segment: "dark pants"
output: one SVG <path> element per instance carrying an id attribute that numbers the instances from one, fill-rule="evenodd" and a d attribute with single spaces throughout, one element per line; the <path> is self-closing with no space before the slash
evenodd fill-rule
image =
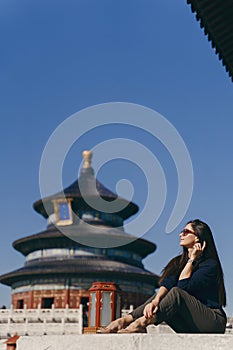
<path id="1" fill-rule="evenodd" d="M 221 309 L 213 309 L 206 306 L 193 296 L 178 287 L 173 287 L 159 303 L 158 310 L 155 315 L 155 320 L 154 324 L 157 325 L 164 321 L 177 333 L 224 333 L 227 321 L 225 312 Z M 144 307 L 154 299 L 155 295 L 154 295 L 143 304 L 130 313 L 135 320 L 143 315 Z"/>

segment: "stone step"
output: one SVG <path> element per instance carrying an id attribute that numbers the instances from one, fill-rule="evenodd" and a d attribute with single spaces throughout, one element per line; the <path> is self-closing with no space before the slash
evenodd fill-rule
<path id="1" fill-rule="evenodd" d="M 101 350 L 105 349 L 112 350 L 143 350 L 147 349 L 166 350 L 172 348 L 172 350 L 198 350 L 229 350 L 233 348 L 233 336 L 229 334 L 178 334 L 174 333 L 172 334 L 116 334 L 100 335 L 92 334 L 53 336 L 26 336 L 20 337 L 17 343 L 17 350 L 40 350 L 44 349 L 55 350 L 94 350 Z"/>

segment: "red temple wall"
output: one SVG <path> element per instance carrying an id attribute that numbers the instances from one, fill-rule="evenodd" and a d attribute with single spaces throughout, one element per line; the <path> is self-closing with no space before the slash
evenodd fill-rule
<path id="1" fill-rule="evenodd" d="M 31 308 L 33 309 L 38 308 L 39 303 L 43 309 L 43 298 L 54 298 L 53 304 L 55 308 L 65 308 L 67 304 L 71 308 L 78 308 L 82 302 L 82 298 L 88 298 L 88 291 L 84 290 L 70 290 L 66 289 L 62 290 L 52 290 L 37 290 L 25 292 L 16 293 L 12 294 L 12 304 L 14 308 L 22 308 L 27 304 L 27 308 Z M 140 293 L 126 292 L 122 292 L 122 308 L 128 308 L 130 304 L 135 307 L 145 302 L 148 296 Z M 21 303 L 21 307 L 19 306 Z"/>

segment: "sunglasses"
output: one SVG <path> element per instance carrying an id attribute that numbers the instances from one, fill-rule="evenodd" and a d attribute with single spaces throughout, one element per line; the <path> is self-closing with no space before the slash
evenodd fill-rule
<path id="1" fill-rule="evenodd" d="M 188 229 L 184 229 L 180 232 L 185 236 L 189 234 L 193 234 L 196 235 L 195 232 L 192 231 Z"/>

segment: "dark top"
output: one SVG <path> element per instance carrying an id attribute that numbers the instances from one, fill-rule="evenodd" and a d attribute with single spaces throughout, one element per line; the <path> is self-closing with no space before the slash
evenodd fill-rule
<path id="1" fill-rule="evenodd" d="M 220 308 L 218 294 L 218 286 L 217 282 L 218 270 L 218 265 L 216 261 L 212 259 L 207 260 L 203 261 L 196 265 L 190 278 L 186 278 L 178 281 L 179 276 L 174 275 L 165 277 L 161 284 L 163 286 L 169 291 L 171 288 L 176 286 L 186 291 L 191 295 L 192 295 L 208 307 L 213 308 Z"/>

